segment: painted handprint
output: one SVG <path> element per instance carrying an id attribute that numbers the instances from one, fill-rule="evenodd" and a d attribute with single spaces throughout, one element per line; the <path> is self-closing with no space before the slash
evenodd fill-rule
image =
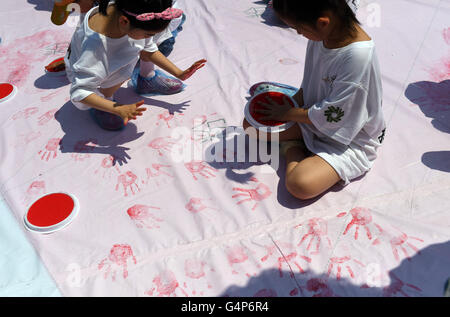
<path id="1" fill-rule="evenodd" d="M 272 193 L 269 187 L 262 183 L 258 183 L 257 187 L 252 189 L 247 189 L 234 187 L 233 190 L 234 191 L 240 192 L 232 196 L 232 198 L 241 197 L 245 197 L 245 199 L 238 201 L 237 205 L 247 202 L 255 202 L 251 210 L 255 210 L 260 202 L 268 198 Z M 259 181 L 256 178 L 252 177 L 250 181 L 257 182 Z"/>
<path id="2" fill-rule="evenodd" d="M 150 209 L 160 210 L 160 208 L 151 206 L 141 205 L 138 204 L 131 207 L 127 210 L 127 213 L 130 217 L 135 223 L 138 228 L 144 228 L 144 227 L 149 229 L 160 228 L 159 223 L 165 221 L 157 217 L 152 213 L 151 214 Z"/>
<path id="3" fill-rule="evenodd" d="M 332 273 L 334 266 L 336 265 L 337 270 L 336 277 L 337 280 L 340 280 L 342 276 L 342 267 L 345 262 L 345 267 L 351 278 L 353 279 L 355 278 L 355 274 L 351 266 L 350 267 L 350 262 L 352 259 L 350 256 L 345 256 L 343 257 L 333 257 L 330 259 L 330 263 L 328 269 L 328 275 L 329 277 Z M 353 262 L 354 262 L 363 267 L 365 266 L 358 260 L 354 260 L 353 258 Z"/>
<path id="4" fill-rule="evenodd" d="M 114 157 L 110 155 L 108 155 L 108 156 L 102 159 L 100 166 L 97 170 L 94 171 L 95 174 L 101 173 L 102 174 L 102 178 L 111 178 L 112 174 L 117 173 L 117 174 L 121 174 L 121 172 L 117 165 L 116 167 L 114 164 Z"/>
<path id="5" fill-rule="evenodd" d="M 117 270 L 122 270 L 122 275 L 125 280 L 128 276 L 128 263 L 131 259 L 135 265 L 137 263 L 136 259 L 130 246 L 126 244 L 116 244 L 111 248 L 109 256 L 101 261 L 98 265 L 98 270 L 105 270 L 104 278 L 107 279 L 110 273 L 111 273 L 112 282 L 116 280 L 116 274 Z"/>
<path id="6" fill-rule="evenodd" d="M 175 122 L 175 125 L 179 125 L 182 121 L 181 117 L 185 115 L 183 114 L 176 114 L 178 113 L 171 114 L 168 109 L 157 115 L 157 121 L 156 125 L 159 126 L 160 124 L 160 122 L 165 122 L 168 128 L 172 128 L 171 124 L 170 126 L 170 122 Z"/>
<path id="7" fill-rule="evenodd" d="M 238 245 L 236 246 L 227 247 L 225 251 L 229 263 L 231 268 L 232 268 L 232 274 L 238 274 L 238 273 L 234 268 L 233 266 L 237 264 L 245 262 L 248 260 L 248 256 L 246 251 L 244 247 Z"/>
<path id="8" fill-rule="evenodd" d="M 59 110 L 57 109 L 53 109 L 48 111 L 42 115 L 38 117 L 38 125 L 42 126 L 43 125 L 44 125 L 53 119 L 54 119 L 55 113 Z"/>
<path id="9" fill-rule="evenodd" d="M 195 174 L 198 174 L 205 178 L 216 177 L 213 172 L 217 172 L 217 170 L 208 165 L 206 162 L 202 161 L 192 161 L 184 164 L 185 166 L 192 175 L 195 180 L 199 180 L 198 179 Z"/>
<path id="10" fill-rule="evenodd" d="M 399 235 L 394 237 L 390 239 L 390 245 L 394 256 L 396 260 L 400 262 L 399 249 L 402 251 L 405 256 L 409 261 L 411 260 L 409 255 L 408 254 L 406 247 L 408 247 L 414 251 L 418 254 L 420 254 L 420 252 L 418 248 L 414 245 L 407 241 L 415 240 L 420 242 L 424 242 L 425 241 L 419 238 L 409 236 L 405 233 L 401 232 Z"/>
<path id="11" fill-rule="evenodd" d="M 198 197 L 194 197 L 189 200 L 189 201 L 185 206 L 185 207 L 190 213 L 194 214 L 198 214 L 205 217 L 210 223 L 214 222 L 216 217 L 212 213 L 212 211 L 217 211 L 220 209 L 205 204 L 206 199 L 196 198 Z"/>
<path id="12" fill-rule="evenodd" d="M 13 120 L 21 119 L 22 118 L 27 119 L 39 111 L 39 108 L 37 107 L 29 107 L 14 114 L 12 117 Z"/>
<path id="13" fill-rule="evenodd" d="M 187 297 L 188 295 L 184 289 L 180 285 L 176 278 L 175 274 L 171 270 L 167 270 L 156 276 L 153 280 L 153 284 L 156 286 L 145 292 L 146 295 L 153 296 L 161 296 L 159 297 L 166 296 L 177 296 L 176 292 L 179 288 L 182 296 Z M 158 294 L 155 294 L 155 290 L 156 292 Z"/>
<path id="14" fill-rule="evenodd" d="M 50 139 L 45 147 L 45 150 L 42 150 L 37 153 L 40 155 L 41 155 L 41 160 L 44 160 L 49 161 L 50 158 L 55 158 L 57 157 L 57 153 L 58 147 L 60 143 L 61 139 L 59 138 L 53 138 L 51 139 Z"/>
<path id="15" fill-rule="evenodd" d="M 309 263 L 313 262 L 311 258 L 303 255 L 300 255 L 296 252 L 291 252 L 290 254 L 281 256 L 278 259 L 278 267 L 280 275 L 280 277 L 283 277 L 282 265 L 284 264 L 282 263 L 287 263 L 289 268 L 289 263 L 287 262 L 291 261 L 295 264 L 301 274 L 305 274 L 305 271 L 301 265 L 295 260 L 298 257 Z M 294 275 L 294 274 L 291 270 L 290 275 L 293 279 Z"/>
<path id="16" fill-rule="evenodd" d="M 206 273 L 205 272 L 205 268 L 206 262 L 194 259 L 187 259 L 185 262 L 184 267 L 185 273 L 187 277 L 194 279 L 199 279 L 205 277 Z"/>
<path id="17" fill-rule="evenodd" d="M 148 184 L 150 180 L 154 180 L 157 186 L 160 186 L 160 180 L 165 178 L 165 179 L 169 178 L 173 179 L 175 177 L 170 173 L 168 171 L 171 167 L 171 165 L 157 164 L 159 163 L 153 163 L 150 167 L 146 168 L 147 180 L 147 184 Z"/>
<path id="18" fill-rule="evenodd" d="M 33 181 L 28 188 L 27 188 L 25 197 L 23 199 L 23 203 L 28 204 L 31 200 L 40 195 L 41 195 L 45 194 L 46 190 L 45 182 L 43 181 Z"/>
<path id="19" fill-rule="evenodd" d="M 307 223 L 308 231 L 302 238 L 298 246 L 300 246 L 309 236 L 310 238 L 307 248 L 308 252 L 309 251 L 315 239 L 317 241 L 316 244 L 315 251 L 310 254 L 318 254 L 320 245 L 323 237 L 327 238 L 328 245 L 331 249 L 331 242 L 327 235 L 328 231 L 328 227 L 326 221 L 320 218 L 313 218 L 309 219 Z M 302 226 L 301 224 L 295 227 L 296 228 Z"/>
<path id="20" fill-rule="evenodd" d="M 71 154 L 72 158 L 76 161 L 82 161 L 89 158 L 91 156 L 87 153 L 92 153 L 94 150 L 98 142 L 96 139 L 90 139 L 86 140 L 83 140 L 77 141 L 75 145 L 74 146 L 73 151 L 76 152 Z"/>
<path id="21" fill-rule="evenodd" d="M 39 131 L 33 131 L 28 133 L 19 135 L 18 140 L 18 141 L 15 145 L 15 147 L 19 147 L 28 145 L 29 144 L 33 141 L 37 139 L 41 136 L 41 132 Z"/>
<path id="22" fill-rule="evenodd" d="M 360 207 L 356 207 L 349 211 L 352 216 L 352 220 L 347 226 L 342 235 L 346 235 L 353 226 L 355 226 L 355 232 L 354 237 L 356 241 L 359 236 L 359 230 L 361 226 L 365 229 L 367 237 L 370 241 L 372 238 L 372 233 L 368 225 L 372 223 L 378 229 L 379 233 L 384 232 L 380 225 L 372 221 L 373 219 L 371 213 L 369 209 Z M 336 217 L 343 217 L 349 213 L 341 213 Z"/>
<path id="23" fill-rule="evenodd" d="M 409 290 L 413 290 L 416 292 L 421 292 L 422 290 L 418 287 L 412 284 L 406 283 L 399 279 L 394 273 L 390 272 L 389 274 L 392 279 L 391 280 L 391 284 L 383 289 L 383 293 L 382 296 L 385 297 L 391 297 L 395 295 L 400 294 L 404 296 L 405 297 L 410 297 L 406 292 L 406 288 L 407 286 Z"/>
<path id="24" fill-rule="evenodd" d="M 116 185 L 116 192 L 118 189 L 120 184 L 122 184 L 124 192 L 124 196 L 127 197 L 128 195 L 127 188 L 128 190 L 129 188 L 134 196 L 135 192 L 134 186 L 139 192 L 140 190 L 137 184 L 137 176 L 130 171 L 125 172 L 125 173 L 118 176 L 118 181 Z"/>
<path id="25" fill-rule="evenodd" d="M 176 143 L 172 141 L 171 137 L 158 137 L 151 141 L 148 145 L 151 148 L 158 151 L 159 155 L 162 156 L 163 156 L 163 152 L 161 151 L 171 151 L 172 147 L 172 146 Z"/>
<path id="26" fill-rule="evenodd" d="M 206 209 L 209 209 L 218 210 L 217 208 L 204 204 L 205 199 L 198 198 L 194 197 L 195 198 L 191 198 L 185 207 L 188 211 L 195 214 Z"/>

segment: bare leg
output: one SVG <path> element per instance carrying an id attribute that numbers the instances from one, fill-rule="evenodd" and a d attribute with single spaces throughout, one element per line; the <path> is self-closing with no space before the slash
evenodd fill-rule
<path id="1" fill-rule="evenodd" d="M 149 77 L 153 77 L 155 74 L 154 67 L 155 69 L 154 63 L 150 62 L 144 62 L 141 58 L 140 63 L 140 75 L 145 78 Z"/>
<path id="2" fill-rule="evenodd" d="M 287 190 L 294 196 L 300 199 L 304 200 L 313 198 L 321 194 L 341 180 L 335 169 L 323 159 L 317 155 L 306 157 L 302 150 L 298 147 L 293 147 L 287 150 L 286 160 L 287 160 L 286 178 L 285 178 Z"/>
<path id="3" fill-rule="evenodd" d="M 99 91 L 106 97 L 104 98 L 109 98 L 113 96 L 116 91 L 122 86 L 123 82 L 115 86 L 108 88 L 100 88 Z"/>
<path id="4" fill-rule="evenodd" d="M 286 151 L 286 161 L 287 161 L 285 182 L 287 190 L 295 197 L 304 200 L 313 198 L 321 194 L 341 180 L 339 176 L 332 166 L 320 157 L 316 155 L 308 157 L 300 146 L 293 146 Z M 279 134 L 279 141 L 297 140 L 302 139 L 302 134 L 299 126 L 296 123 L 293 127 Z M 260 133 L 258 131 L 257 137 L 266 140 L 270 141 L 270 134 Z M 243 125 L 244 130 L 251 126 L 244 118 Z"/>

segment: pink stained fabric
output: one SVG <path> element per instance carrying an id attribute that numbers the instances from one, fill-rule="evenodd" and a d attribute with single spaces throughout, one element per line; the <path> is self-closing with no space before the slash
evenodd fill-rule
<path id="1" fill-rule="evenodd" d="M 64 296 L 441 296 L 450 265 L 450 200 L 450 140 L 449 63 L 450 53 L 448 23 L 449 1 L 381 1 L 361 5 L 357 13 L 366 30 L 375 41 L 383 75 L 385 116 L 388 125 L 384 142 L 374 167 L 367 175 L 344 188 L 336 186 L 316 200 L 301 202 L 291 197 L 284 187 L 283 160 L 279 172 L 271 173 L 267 164 L 243 162 L 222 164 L 199 161 L 176 161 L 172 153 L 194 142 L 195 148 L 205 152 L 216 143 L 215 129 L 241 125 L 248 88 L 258 81 L 274 81 L 299 87 L 302 78 L 306 40 L 280 24 L 271 10 L 250 0 L 200 0 L 188 3 L 184 9 L 187 19 L 170 59 L 183 69 L 204 57 L 209 63 L 186 82 L 188 86 L 181 94 L 144 99 L 149 109 L 143 117 L 129 124 L 123 132 L 104 132 L 92 122 L 88 113 L 77 110 L 69 101 L 69 85 L 64 79 L 44 76 L 44 65 L 65 54 L 73 29 L 67 25 L 59 27 L 50 24 L 50 11 L 24 1 L 5 0 L 0 13 L 3 22 L 0 49 L 0 81 L 14 84 L 18 89 L 17 97 L 0 106 L 0 190 L 19 223 L 31 202 L 44 194 L 61 190 L 75 195 L 80 203 L 80 213 L 70 226 L 52 235 L 38 235 L 24 231 Z M 124 85 L 115 98 L 122 101 L 135 102 L 142 99 Z M 186 128 L 194 139 L 172 135 L 176 128 Z M 27 28 L 19 22 L 24 13 L 27 17 Z"/>

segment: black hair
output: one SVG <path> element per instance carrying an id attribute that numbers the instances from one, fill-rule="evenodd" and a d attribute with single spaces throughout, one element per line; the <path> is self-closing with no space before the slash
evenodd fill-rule
<path id="1" fill-rule="evenodd" d="M 119 11 L 125 16 L 129 19 L 131 27 L 136 28 L 142 29 L 148 31 L 159 31 L 167 28 L 171 20 L 155 19 L 148 21 L 140 21 L 136 19 L 136 17 L 129 14 L 124 11 L 139 15 L 140 14 L 153 12 L 156 13 L 160 13 L 172 6 L 172 0 L 115 0 L 114 4 Z M 110 0 L 99 0 L 99 12 L 103 15 L 107 16 L 107 10 Z"/>
<path id="2" fill-rule="evenodd" d="M 314 28 L 316 28 L 317 19 L 321 17 L 326 10 L 332 11 L 339 19 L 343 28 L 350 32 L 356 31 L 355 24 L 360 24 L 354 12 L 347 3 L 348 0 L 273 0 L 273 9 L 281 16 L 300 23 L 304 23 Z M 350 0 L 354 4 L 355 0 Z"/>

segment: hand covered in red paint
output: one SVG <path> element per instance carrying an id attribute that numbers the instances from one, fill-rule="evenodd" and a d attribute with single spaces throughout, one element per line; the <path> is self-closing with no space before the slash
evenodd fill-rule
<path id="1" fill-rule="evenodd" d="M 288 99 L 285 95 L 283 98 L 283 104 L 279 104 L 272 99 L 273 98 L 267 97 L 266 99 L 269 103 L 261 102 L 258 103 L 266 109 L 255 110 L 255 112 L 265 115 L 264 117 L 261 117 L 261 120 L 268 121 L 266 120 L 285 121 L 290 121 L 291 117 L 290 113 L 295 109 L 290 104 Z"/>
<path id="2" fill-rule="evenodd" d="M 205 62 L 206 64 L 207 60 L 203 59 L 196 62 L 190 67 L 186 70 L 181 73 L 181 74 L 177 76 L 177 78 L 184 81 L 191 77 L 196 71 L 205 66 Z"/>

